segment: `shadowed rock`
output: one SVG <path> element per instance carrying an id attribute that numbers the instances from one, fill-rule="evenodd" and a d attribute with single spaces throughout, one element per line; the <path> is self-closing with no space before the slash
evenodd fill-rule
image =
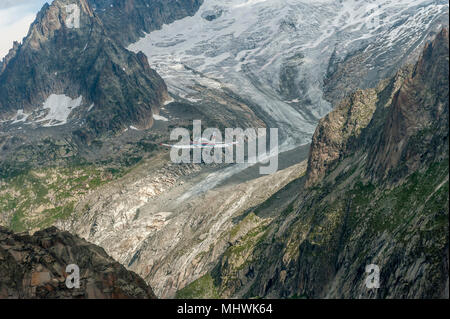
<path id="1" fill-rule="evenodd" d="M 122 299 L 135 298 L 152 299 L 156 298 L 151 288 L 135 273 L 127 270 L 121 265 L 106 254 L 103 249 L 67 232 L 62 232 L 54 227 L 38 232 L 31 236 L 26 234 L 15 234 L 0 226 L 0 298 L 33 298 L 64 299 L 76 298 L 87 299 Z M 80 288 L 69 289 L 66 285 L 66 266 L 76 264 L 80 270 Z"/>

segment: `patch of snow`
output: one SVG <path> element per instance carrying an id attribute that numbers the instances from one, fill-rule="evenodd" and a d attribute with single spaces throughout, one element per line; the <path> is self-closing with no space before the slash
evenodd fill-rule
<path id="1" fill-rule="evenodd" d="M 73 110 L 81 105 L 83 97 L 81 96 L 76 99 L 72 99 L 65 95 L 61 95 L 51 94 L 43 104 L 43 109 L 48 111 L 47 115 L 42 119 L 40 119 L 36 122 L 47 122 L 44 126 L 48 127 L 51 126 L 57 126 L 66 124 L 69 116 L 72 111 Z"/>
<path id="2" fill-rule="evenodd" d="M 130 126 L 130 129 L 139 131 L 139 129 L 133 126 Z"/>
<path id="3" fill-rule="evenodd" d="M 164 105 L 164 106 L 169 104 L 175 101 L 173 98 L 169 98 L 169 100 L 165 101 L 163 105 Z"/>
<path id="4" fill-rule="evenodd" d="M 10 124 L 15 124 L 21 122 L 25 122 L 27 119 L 29 115 L 30 114 L 25 114 L 23 111 L 23 109 L 19 109 L 21 110 L 18 110 L 16 115 L 12 120 L 14 121 Z"/>
<path id="5" fill-rule="evenodd" d="M 158 115 L 154 114 L 153 116 L 154 120 L 161 121 L 166 121 L 167 123 L 168 119 L 160 115 Z"/>

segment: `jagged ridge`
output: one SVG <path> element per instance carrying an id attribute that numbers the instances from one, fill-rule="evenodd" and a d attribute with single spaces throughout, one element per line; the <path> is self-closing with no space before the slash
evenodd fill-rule
<path id="1" fill-rule="evenodd" d="M 146 58 L 142 53 L 133 53 L 125 49 L 125 45 L 139 36 L 161 26 L 162 24 L 195 12 L 201 1 L 190 1 L 154 2 L 149 7 L 142 1 L 112 1 L 56 0 L 50 5 L 46 4 L 39 13 L 22 45 L 16 44 L 4 60 L 0 70 L 0 119 L 7 120 L 13 118 L 19 110 L 28 116 L 28 120 L 40 125 L 37 120 L 42 118 L 44 101 L 52 94 L 64 94 L 73 99 L 83 96 L 82 105 L 71 112 L 70 117 L 83 130 L 77 133 L 77 128 L 72 128 L 78 136 L 95 135 L 118 131 L 131 125 L 145 129 L 151 127 L 153 123 L 152 114 L 159 114 L 159 108 L 168 97 L 166 85 L 159 75 L 150 67 Z M 69 13 L 65 6 L 76 4 L 80 10 L 80 26 L 72 26 L 68 19 Z"/>

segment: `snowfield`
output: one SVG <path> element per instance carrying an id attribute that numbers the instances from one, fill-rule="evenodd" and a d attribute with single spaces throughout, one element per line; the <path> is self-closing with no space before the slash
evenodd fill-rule
<path id="1" fill-rule="evenodd" d="M 35 122 L 45 122 L 44 127 L 63 125 L 67 123 L 67 120 L 72 110 L 80 106 L 82 102 L 83 97 L 81 96 L 76 99 L 72 99 L 65 95 L 61 95 L 51 94 L 43 104 L 43 109 L 48 111 L 44 118 L 38 120 Z"/>

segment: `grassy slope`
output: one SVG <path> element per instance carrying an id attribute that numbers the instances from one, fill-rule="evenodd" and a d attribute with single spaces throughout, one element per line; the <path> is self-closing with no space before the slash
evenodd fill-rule
<path id="1" fill-rule="evenodd" d="M 124 170 L 110 169 L 99 166 L 89 165 L 75 165 L 77 166 L 56 167 L 28 170 L 8 178 L 3 179 L 0 185 L 0 210 L 2 218 L 2 223 L 9 227 L 14 231 L 18 232 L 33 229 L 42 229 L 52 225 L 55 220 L 67 218 L 72 214 L 76 202 L 82 196 L 102 185 L 122 175 Z"/>

